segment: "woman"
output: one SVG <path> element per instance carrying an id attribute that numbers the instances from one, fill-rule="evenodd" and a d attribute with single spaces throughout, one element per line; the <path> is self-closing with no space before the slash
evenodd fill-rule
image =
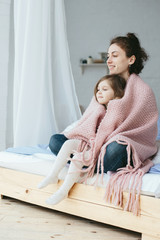
<path id="1" fill-rule="evenodd" d="M 103 172 L 121 170 L 112 176 L 108 185 L 107 186 L 106 195 L 107 199 L 116 202 L 117 205 L 122 205 L 122 190 L 128 187 L 129 180 L 132 178 L 132 182 L 130 192 L 129 199 L 126 205 L 126 209 L 133 212 L 138 213 L 139 196 L 140 192 L 142 177 L 144 173 L 148 171 L 152 164 L 150 160 L 157 150 L 156 144 L 158 112 L 154 95 L 152 91 L 148 85 L 142 81 L 138 75 L 141 72 L 148 57 L 144 49 L 142 48 L 138 39 L 133 33 L 129 33 L 125 36 L 120 36 L 112 39 L 108 52 L 107 64 L 109 69 L 110 74 L 118 74 L 125 79 L 127 84 L 123 99 L 112 101 L 108 104 L 108 109 L 103 121 L 97 138 L 93 140 L 92 146 L 94 145 L 92 158 L 94 159 L 92 170 L 90 168 L 87 176 L 93 176 L 96 167 L 97 169 L 97 173 L 101 170 Z M 93 100 L 80 120 L 80 135 L 75 128 L 67 133 L 55 135 L 52 136 L 50 142 L 50 147 L 53 153 L 57 154 L 62 145 L 67 139 L 78 138 L 87 141 L 86 126 L 83 126 L 83 119 L 88 117 L 89 118 L 92 112 L 95 103 Z M 138 197 L 135 202 L 135 191 L 138 190 Z"/>
<path id="2" fill-rule="evenodd" d="M 111 40 L 110 46 L 108 52 L 108 56 L 107 63 L 109 70 L 110 74 L 118 74 L 122 76 L 127 81 L 129 77 L 132 73 L 139 74 L 142 70 L 144 66 L 145 61 L 147 61 L 148 57 L 144 49 L 140 45 L 138 38 L 133 33 L 128 33 L 127 36 L 117 37 Z M 126 146 L 115 142 L 113 142 L 108 145 L 104 158 L 104 172 L 111 171 L 116 171 L 118 168 L 125 167 L 127 163 L 127 153 Z M 56 134 L 51 137 L 50 141 L 49 146 L 52 152 L 57 155 L 64 142 L 68 139 L 64 134 Z M 141 116 L 137 116 L 138 118 Z"/>

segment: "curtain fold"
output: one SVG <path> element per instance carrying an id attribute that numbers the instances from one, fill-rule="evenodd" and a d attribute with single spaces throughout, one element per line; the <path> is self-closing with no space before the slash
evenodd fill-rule
<path id="1" fill-rule="evenodd" d="M 81 115 L 75 89 L 73 76 L 71 66 L 67 39 L 64 4 L 63 0 L 14 0 L 14 23 L 15 45 L 14 91 L 13 115 L 14 123 L 14 146 L 24 146 L 48 143 L 51 135 L 55 133 L 60 132 L 67 126 L 78 119 Z"/>

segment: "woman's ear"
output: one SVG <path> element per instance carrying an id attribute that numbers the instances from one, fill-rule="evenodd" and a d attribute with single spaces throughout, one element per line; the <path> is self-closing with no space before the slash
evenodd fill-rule
<path id="1" fill-rule="evenodd" d="M 129 59 L 129 65 L 135 64 L 134 63 L 136 59 L 135 55 L 132 55 Z"/>

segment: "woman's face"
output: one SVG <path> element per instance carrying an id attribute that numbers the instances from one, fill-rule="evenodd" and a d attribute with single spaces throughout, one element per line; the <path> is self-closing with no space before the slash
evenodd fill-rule
<path id="1" fill-rule="evenodd" d="M 107 63 L 109 70 L 110 74 L 118 74 L 125 78 L 127 80 L 129 76 L 129 70 L 130 58 L 127 57 L 125 51 L 120 47 L 116 44 L 111 44 L 108 51 L 108 56 Z"/>

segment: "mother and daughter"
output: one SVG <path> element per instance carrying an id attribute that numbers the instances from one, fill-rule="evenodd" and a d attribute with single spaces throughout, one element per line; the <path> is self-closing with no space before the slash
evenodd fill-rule
<path id="1" fill-rule="evenodd" d="M 94 95 L 88 107 L 79 121 L 76 126 L 69 131 L 61 134 L 56 134 L 51 137 L 49 146 L 52 152 L 57 155 L 53 168 L 46 178 L 38 185 L 40 189 L 51 183 L 56 183 L 58 179 L 58 175 L 60 171 L 66 164 L 69 159 L 71 161 L 67 175 L 61 187 L 47 201 L 48 204 L 57 204 L 67 196 L 69 191 L 72 187 L 79 179 L 81 174 L 84 173 L 85 179 L 92 176 L 97 172 L 97 176 L 108 171 L 113 172 L 106 187 L 106 199 L 118 205 L 122 206 L 122 194 L 124 189 L 129 189 L 129 197 L 125 207 L 126 210 L 131 211 L 138 215 L 139 205 L 139 198 L 143 175 L 153 166 L 151 159 L 157 151 L 156 143 L 158 112 L 154 95 L 151 89 L 138 75 L 142 70 L 148 57 L 144 49 L 142 48 L 138 39 L 134 33 L 129 33 L 125 36 L 119 36 L 111 40 L 108 55 L 107 63 L 110 74 L 105 76 L 99 80 L 94 89 Z"/>

